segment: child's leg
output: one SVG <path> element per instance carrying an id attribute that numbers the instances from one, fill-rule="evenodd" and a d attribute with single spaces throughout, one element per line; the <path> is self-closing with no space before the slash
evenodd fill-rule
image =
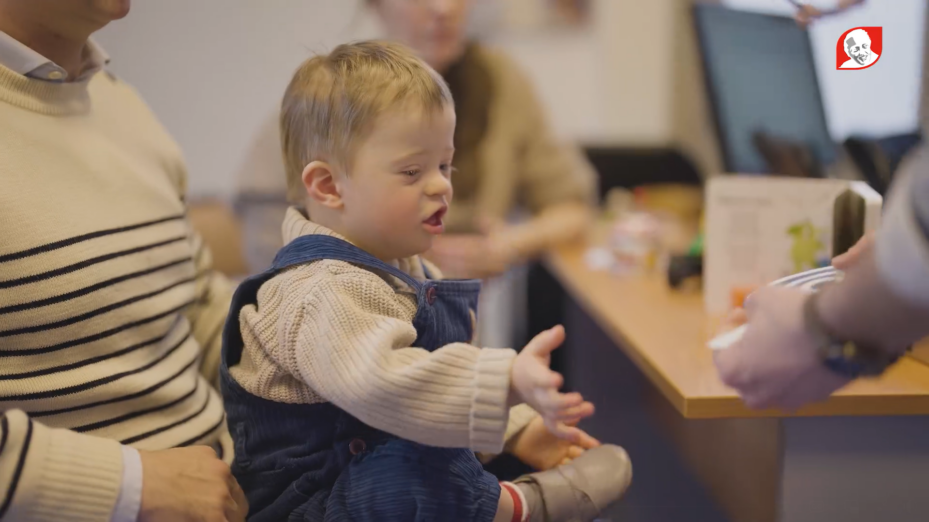
<path id="1" fill-rule="evenodd" d="M 464 520 L 480 522 L 494 522 L 500 509 L 501 487 L 496 478 L 484 471 L 473 452 L 467 450 L 429 447 L 401 439 L 394 439 L 368 449 L 357 457 L 342 471 L 327 500 L 326 522 L 341 522 L 345 520 L 360 522 L 380 522 L 398 520 Z"/>
<path id="2" fill-rule="evenodd" d="M 627 453 L 619 446 L 605 445 L 589 450 L 571 462 L 548 471 L 527 475 L 517 480 L 515 485 L 519 490 L 524 506 L 525 520 L 531 522 L 591 521 L 598 517 L 601 511 L 620 498 L 631 483 L 632 469 Z M 499 514 L 494 522 L 504 520 Z"/>
<path id="3" fill-rule="evenodd" d="M 514 506 L 511 494 L 506 487 L 501 487 L 499 502 L 496 515 L 493 522 L 513 522 Z"/>

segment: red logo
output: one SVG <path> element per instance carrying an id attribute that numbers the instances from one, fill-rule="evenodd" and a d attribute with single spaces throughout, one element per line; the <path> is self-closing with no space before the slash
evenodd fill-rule
<path id="1" fill-rule="evenodd" d="M 838 40 L 836 46 L 836 70 L 857 70 L 870 67 L 878 61 L 882 52 L 882 27 L 858 27 L 845 31 Z"/>

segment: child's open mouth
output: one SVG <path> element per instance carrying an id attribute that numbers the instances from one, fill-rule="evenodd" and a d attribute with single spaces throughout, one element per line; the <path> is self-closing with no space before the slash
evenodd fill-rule
<path id="1" fill-rule="evenodd" d="M 424 227 L 432 234 L 442 234 L 444 230 L 443 218 L 447 211 L 447 207 L 445 205 L 423 222 Z"/>

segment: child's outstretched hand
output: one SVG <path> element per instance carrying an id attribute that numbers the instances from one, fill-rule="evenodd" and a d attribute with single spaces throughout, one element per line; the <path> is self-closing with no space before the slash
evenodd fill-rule
<path id="1" fill-rule="evenodd" d="M 581 430 L 582 438 L 578 443 L 573 443 L 557 437 L 546 428 L 540 416 L 530 422 L 516 437 L 510 444 L 510 453 L 518 458 L 523 462 L 537 470 L 542 471 L 567 463 L 581 455 L 586 450 L 599 446 L 600 442 Z"/>
<path id="2" fill-rule="evenodd" d="M 550 354 L 566 339 L 563 327 L 557 326 L 534 337 L 515 358 L 511 372 L 511 388 L 510 392 L 511 404 L 526 403 L 540 414 L 546 428 L 557 437 L 579 445 L 587 434 L 572 425 L 594 413 L 593 404 L 585 401 L 579 392 L 565 394 L 558 391 L 563 383 L 563 377 L 550 369 Z"/>

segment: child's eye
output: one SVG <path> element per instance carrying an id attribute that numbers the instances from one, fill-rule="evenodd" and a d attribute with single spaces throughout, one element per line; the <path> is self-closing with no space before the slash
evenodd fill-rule
<path id="1" fill-rule="evenodd" d="M 402 171 L 402 175 L 403 174 L 409 177 L 414 177 L 418 175 L 420 170 L 416 169 L 411 169 L 409 170 Z"/>
<path id="2" fill-rule="evenodd" d="M 445 164 L 441 164 L 440 167 L 440 171 L 447 174 L 450 174 L 455 171 L 454 167 L 449 163 Z"/>

